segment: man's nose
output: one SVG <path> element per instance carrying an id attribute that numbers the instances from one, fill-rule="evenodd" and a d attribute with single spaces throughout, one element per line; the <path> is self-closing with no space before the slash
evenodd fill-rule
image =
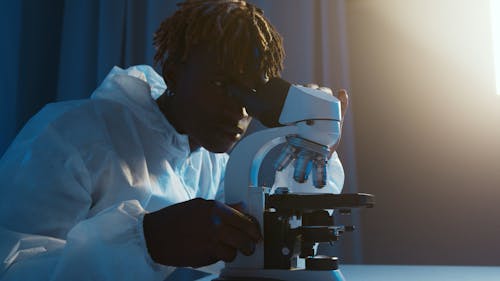
<path id="1" fill-rule="evenodd" d="M 230 100 L 236 103 L 241 107 L 245 107 L 246 106 L 245 102 L 248 100 L 249 96 L 253 95 L 254 93 L 251 89 L 241 85 L 238 83 L 230 83 L 227 88 L 227 94 Z"/>
<path id="2" fill-rule="evenodd" d="M 229 105 L 224 108 L 224 112 L 227 117 L 233 120 L 240 120 L 244 119 L 249 118 L 249 116 L 246 110 L 246 108 L 236 101 L 234 101 Z"/>

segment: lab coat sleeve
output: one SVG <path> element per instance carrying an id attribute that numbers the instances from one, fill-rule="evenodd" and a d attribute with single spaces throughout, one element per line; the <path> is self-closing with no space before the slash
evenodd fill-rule
<path id="1" fill-rule="evenodd" d="M 163 280 L 175 269 L 154 263 L 145 250 L 145 242 L 142 230 L 142 221 L 144 212 L 138 201 L 127 201 L 103 211 L 98 215 L 80 222 L 69 232 L 66 240 L 45 236 L 12 232 L 6 229 L 0 229 L 0 234 L 3 238 L 0 255 L 3 259 L 3 273 L 0 280 L 128 280 Z"/>
<path id="2" fill-rule="evenodd" d="M 225 171 L 227 166 L 228 158 L 229 160 L 229 155 L 225 154 L 220 158 L 220 160 L 218 164 L 220 172 L 221 170 L 221 175 L 217 189 L 215 193 L 215 200 L 221 202 L 225 202 L 224 182 L 225 180 Z"/>
<path id="3" fill-rule="evenodd" d="M 90 185 L 91 177 L 78 148 L 71 145 L 67 138 L 49 125 L 40 132 L 39 124 L 32 122 L 17 138 L 0 162 L 0 256 L 2 263 L 0 274 L 0 280 L 162 280 L 174 269 L 154 263 L 148 255 L 142 228 L 142 220 L 145 211 L 137 200 L 127 200 L 108 207 L 95 214 L 89 215 L 94 202 Z"/>
<path id="4" fill-rule="evenodd" d="M 218 187 L 214 200 L 221 202 L 225 202 L 224 184 L 224 180 L 222 179 Z"/>
<path id="5" fill-rule="evenodd" d="M 154 263 L 147 252 L 143 233 L 142 222 L 145 212 L 137 200 L 122 202 L 117 206 L 102 211 L 99 215 L 83 221 L 78 224 L 69 232 L 66 245 L 62 253 L 62 258 L 58 263 L 54 271 L 53 280 L 164 280 L 169 272 L 173 271 L 174 267 L 167 267 Z"/>
<path id="6" fill-rule="evenodd" d="M 338 156 L 337 152 L 334 152 L 331 157 L 328 161 L 327 172 L 327 181 L 326 188 L 328 188 L 328 192 L 335 194 L 340 194 L 343 188 L 345 177 L 344 170 L 341 162 Z"/>

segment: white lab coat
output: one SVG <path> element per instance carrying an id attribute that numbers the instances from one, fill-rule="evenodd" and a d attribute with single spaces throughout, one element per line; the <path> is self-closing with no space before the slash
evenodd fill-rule
<path id="1" fill-rule="evenodd" d="M 223 200 L 223 183 L 224 169 L 228 158 L 227 154 L 213 154 L 202 148 L 191 153 L 187 136 L 177 133 L 160 112 L 154 100 L 166 89 L 163 79 L 148 66 L 137 66 L 125 70 L 115 67 L 89 99 L 49 104 L 29 121 L 0 160 L 0 259 L 3 263 L 0 272 L 0 280 L 164 280 L 175 268 L 156 264 L 148 255 L 143 233 L 142 220 L 145 213 L 197 197 Z M 343 172 L 339 178 L 340 163 L 335 155 L 331 165 L 337 172 L 334 180 L 341 188 L 343 181 Z"/>

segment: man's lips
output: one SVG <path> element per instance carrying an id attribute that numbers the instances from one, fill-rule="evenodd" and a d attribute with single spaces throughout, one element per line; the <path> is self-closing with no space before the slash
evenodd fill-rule
<path id="1" fill-rule="evenodd" d="M 222 131 L 228 134 L 236 135 L 239 134 L 243 134 L 244 130 L 238 127 L 231 126 L 229 127 L 222 127 Z"/>
<path id="2" fill-rule="evenodd" d="M 228 137 L 233 140 L 238 140 L 243 135 L 244 131 L 243 129 L 237 126 L 233 125 L 218 125 L 216 128 L 217 131 L 223 135 Z"/>
<path id="3" fill-rule="evenodd" d="M 225 128 L 220 132 L 223 132 L 221 133 L 229 138 L 229 139 L 234 140 L 239 140 L 241 137 L 244 131 L 239 128 Z"/>

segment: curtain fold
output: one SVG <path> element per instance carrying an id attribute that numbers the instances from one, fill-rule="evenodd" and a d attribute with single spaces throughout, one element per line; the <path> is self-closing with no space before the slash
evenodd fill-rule
<path id="1" fill-rule="evenodd" d="M 62 0 L 53 0 L 50 6 L 43 2 L 33 0 L 31 1 L 1 1 L 0 17 L 2 21 L 1 33 L 2 43 L 1 51 L 2 61 L 0 65 L 0 71 L 2 82 L 0 122 L 1 133 L 0 138 L 0 153 L 3 153 L 14 137 L 27 120 L 45 104 L 55 99 L 57 83 L 57 70 L 59 58 L 59 44 L 61 29 L 61 24 L 64 4 Z"/>
<path id="2" fill-rule="evenodd" d="M 0 77 L 0 156 L 17 132 L 17 122 L 15 117 L 17 104 L 16 100 L 18 89 L 19 55 L 20 57 L 19 45 L 21 30 L 21 21 L 22 15 L 21 2 L 15 1 L 0 1 L 0 34 L 3 39 L 0 45 Z"/>
<path id="3" fill-rule="evenodd" d="M 88 97 L 92 91 L 96 87 L 114 65 L 124 68 L 138 64 L 147 64 L 152 65 L 154 52 L 152 41 L 153 35 L 162 20 L 175 11 L 177 1 L 140 1 L 128 0 L 90 1 L 88 2 L 67 0 L 65 7 L 64 22 L 61 46 L 61 54 L 59 74 L 58 100 L 74 99 Z"/>
<path id="4" fill-rule="evenodd" d="M 99 1 L 95 0 L 89 1 L 66 1 L 64 12 L 64 19 L 62 27 L 62 33 L 60 42 L 54 42 L 54 45 L 59 44 L 61 47 L 59 68 L 57 80 L 58 84 L 57 100 L 77 99 L 87 97 L 95 87 L 97 79 L 97 70 L 99 67 L 99 51 L 100 47 L 99 28 L 101 29 L 99 16 L 100 6 Z M 116 12 L 121 10 L 118 6 Z M 115 17 L 108 16 L 112 19 Z M 109 36 L 113 36 L 112 32 Z"/>
<path id="5" fill-rule="evenodd" d="M 348 47 L 346 30 L 345 7 L 343 0 L 329 1 L 331 0 L 321 0 L 318 4 L 319 25 L 318 40 L 321 46 L 320 51 L 321 55 L 319 61 L 321 68 L 321 79 L 324 83 L 334 85 L 335 89 L 344 88 L 349 90 L 350 86 L 349 74 L 348 51 Z M 339 154 L 345 169 L 346 181 L 343 192 L 354 193 L 358 192 L 358 188 L 356 168 L 354 129 L 351 103 L 350 107 L 345 117 L 341 144 L 339 148 Z M 352 263 L 363 263 L 361 232 L 362 226 L 359 210 L 353 210 L 351 217 L 353 224 L 358 227 L 356 231 L 343 236 L 338 248 L 343 260 Z"/>
<path id="6" fill-rule="evenodd" d="M 152 44 L 152 37 L 161 20 L 175 11 L 177 1 L 91 0 L 53 0 L 49 5 L 42 1 L 30 0 L 0 1 L 0 37 L 2 41 L 0 48 L 1 57 L 0 74 L 1 79 L 0 114 L 0 155 L 3 153 L 25 122 L 46 104 L 51 102 L 88 97 L 113 66 L 125 67 L 137 64 L 151 64 L 154 51 Z"/>

